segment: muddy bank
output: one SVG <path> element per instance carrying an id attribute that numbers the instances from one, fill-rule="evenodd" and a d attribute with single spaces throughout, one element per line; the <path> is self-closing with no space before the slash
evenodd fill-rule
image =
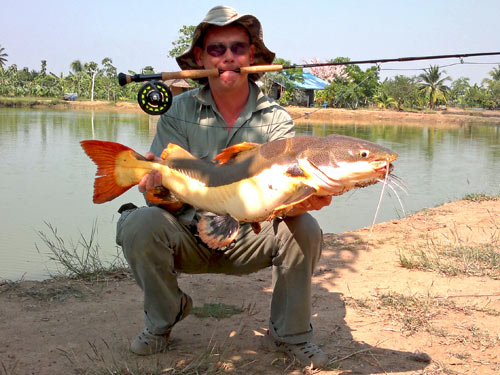
<path id="1" fill-rule="evenodd" d="M 433 111 L 411 112 L 390 110 L 364 109 L 353 110 L 328 108 L 310 108 L 289 106 L 285 108 L 294 119 L 296 123 L 324 123 L 365 125 L 376 124 L 406 125 L 417 126 L 448 127 L 455 127 L 467 124 L 491 124 L 500 125 L 500 111 L 482 110 L 464 110 L 456 108 L 450 108 Z M 128 113 L 144 113 L 136 102 L 79 101 L 70 101 L 66 102 L 38 99 L 25 105 L 20 101 L 18 106 L 27 106 L 33 108 L 50 108 L 62 110 L 105 111 Z M 16 106 L 12 104 L 8 106 Z"/>

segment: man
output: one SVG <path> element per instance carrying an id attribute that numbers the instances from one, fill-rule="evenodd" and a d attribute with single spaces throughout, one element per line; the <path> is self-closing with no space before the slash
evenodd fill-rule
<path id="1" fill-rule="evenodd" d="M 268 339 L 280 350 L 296 358 L 305 365 L 324 366 L 329 358 L 318 346 L 310 342 L 312 336 L 311 315 L 311 280 L 313 271 L 321 253 L 322 233 L 317 223 L 306 211 L 319 208 L 330 203 L 331 199 L 314 197 L 295 208 L 292 216 L 263 223 L 260 234 L 254 234 L 249 224 L 243 224 L 235 242 L 221 250 L 210 250 L 196 235 L 196 222 L 203 213 L 190 206 L 170 207 L 153 206 L 124 210 L 117 225 L 117 242 L 122 248 L 136 280 L 144 293 L 145 329 L 132 342 L 131 351 L 142 356 L 165 350 L 173 326 L 187 316 L 192 306 L 192 299 L 180 290 L 177 281 L 177 272 L 245 274 L 272 266 L 273 288 Z M 169 111 L 160 118 L 156 134 L 147 158 L 156 159 L 169 142 L 178 144 L 199 158 L 211 160 L 225 147 L 245 141 L 262 143 L 294 135 L 293 122 L 284 109 L 264 95 L 254 82 L 259 76 L 251 76 L 233 71 L 240 67 L 273 63 L 274 55 L 263 43 L 261 24 L 253 15 L 240 15 L 232 8 L 219 6 L 210 10 L 203 21 L 196 27 L 191 48 L 176 60 L 182 69 L 218 68 L 223 72 L 217 77 L 209 77 L 202 88 L 189 91 L 175 98 Z M 140 192 L 151 192 L 154 187 L 162 184 L 160 172 L 152 172 L 139 183 Z"/>

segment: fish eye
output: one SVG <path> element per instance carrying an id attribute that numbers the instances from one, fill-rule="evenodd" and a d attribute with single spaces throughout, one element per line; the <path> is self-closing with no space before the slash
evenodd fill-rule
<path id="1" fill-rule="evenodd" d="M 361 150 L 360 149 L 359 154 L 362 158 L 367 158 L 370 154 L 371 153 L 367 150 Z"/>

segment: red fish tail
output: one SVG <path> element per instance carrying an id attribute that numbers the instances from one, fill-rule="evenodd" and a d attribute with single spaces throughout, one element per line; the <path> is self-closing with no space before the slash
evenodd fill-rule
<path id="1" fill-rule="evenodd" d="M 140 159 L 144 160 L 144 158 L 128 147 L 118 143 L 95 140 L 85 140 L 80 142 L 82 147 L 87 155 L 92 159 L 97 166 L 96 178 L 94 184 L 94 188 L 93 203 L 105 203 L 119 196 L 135 185 L 139 183 L 142 177 L 134 172 L 134 167 Z"/>

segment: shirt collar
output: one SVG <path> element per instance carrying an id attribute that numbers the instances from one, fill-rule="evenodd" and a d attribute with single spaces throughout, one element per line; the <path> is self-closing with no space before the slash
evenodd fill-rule
<path id="1" fill-rule="evenodd" d="M 247 104 L 245 108 L 251 109 L 252 112 L 260 111 L 273 105 L 273 103 L 262 91 L 253 81 L 249 81 L 250 91 L 249 98 Z M 198 92 L 194 96 L 200 103 L 204 105 L 211 106 L 215 109 L 216 107 L 211 94 L 208 83 L 198 90 Z"/>

